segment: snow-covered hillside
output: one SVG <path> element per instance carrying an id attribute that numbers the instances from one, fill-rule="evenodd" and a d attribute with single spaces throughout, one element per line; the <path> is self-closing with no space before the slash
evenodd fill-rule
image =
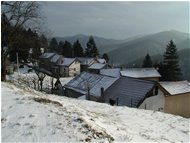
<path id="1" fill-rule="evenodd" d="M 94 102 L 72 99 L 66 97 L 62 97 L 54 95 L 48 95 L 29 89 L 20 89 L 13 85 L 8 83 L 1 83 L 2 95 L 1 125 L 2 137 L 2 142 L 17 141 L 22 141 L 26 142 L 32 141 L 45 142 L 49 141 L 56 142 L 60 141 L 63 142 L 77 142 L 81 141 L 100 142 L 144 142 L 189 142 L 189 135 L 190 119 L 186 119 L 181 117 L 162 113 L 137 109 L 133 109 L 125 107 L 115 107 L 108 105 Z"/>

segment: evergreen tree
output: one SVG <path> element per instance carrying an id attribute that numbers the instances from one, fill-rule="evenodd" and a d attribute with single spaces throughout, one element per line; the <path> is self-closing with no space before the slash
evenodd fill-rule
<path id="1" fill-rule="evenodd" d="M 150 56 L 147 52 L 147 54 L 144 59 L 143 62 L 142 68 L 143 67 L 144 68 L 153 67 L 153 64 Z"/>
<path id="2" fill-rule="evenodd" d="M 64 45 L 63 41 L 60 41 L 58 45 L 58 50 L 59 48 L 58 53 L 61 55 L 63 52 L 63 47 Z"/>
<path id="3" fill-rule="evenodd" d="M 50 43 L 49 47 L 51 51 L 57 51 L 58 49 L 58 43 L 56 39 L 54 38 L 52 38 L 50 42 Z"/>
<path id="4" fill-rule="evenodd" d="M 179 66 L 179 61 L 178 57 L 177 50 L 176 46 L 172 40 L 171 40 L 167 46 L 166 51 L 164 55 L 164 59 L 163 64 L 164 67 L 163 78 L 165 81 L 177 81 L 181 79 L 182 75 L 181 70 Z"/>
<path id="5" fill-rule="evenodd" d="M 109 58 L 107 54 L 105 52 L 102 57 L 102 58 L 106 60 L 107 64 L 109 62 Z"/>
<path id="6" fill-rule="evenodd" d="M 99 53 L 94 40 L 92 36 L 91 35 L 87 44 L 87 48 L 85 50 L 85 55 L 88 57 L 94 57 L 99 56 Z"/>
<path id="7" fill-rule="evenodd" d="M 65 42 L 63 46 L 62 53 L 63 56 L 68 57 L 73 57 L 73 53 L 72 44 L 70 42 L 66 41 Z"/>
<path id="8" fill-rule="evenodd" d="M 74 41 L 73 47 L 74 57 L 80 57 L 84 56 L 83 51 L 83 49 L 78 39 L 75 43 Z"/>

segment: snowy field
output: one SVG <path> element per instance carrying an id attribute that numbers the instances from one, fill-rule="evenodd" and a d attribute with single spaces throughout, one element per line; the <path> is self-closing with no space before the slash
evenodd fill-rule
<path id="1" fill-rule="evenodd" d="M 190 126 L 190 119 L 183 118 L 178 116 L 145 110 L 137 109 L 133 109 L 125 107 L 115 107 L 108 105 L 89 101 L 79 100 L 53 95 L 48 95 L 26 88 L 18 88 L 11 84 L 2 82 L 1 85 L 2 92 L 1 121 L 2 142 L 75 142 L 150 142 L 190 142 L 189 138 L 190 134 L 189 130 Z"/>

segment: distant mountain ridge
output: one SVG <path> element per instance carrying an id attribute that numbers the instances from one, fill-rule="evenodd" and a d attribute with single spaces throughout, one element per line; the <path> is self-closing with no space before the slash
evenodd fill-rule
<path id="1" fill-rule="evenodd" d="M 76 40 L 80 40 L 79 41 L 84 49 L 85 47 L 86 49 L 86 45 L 89 39 L 90 35 L 87 35 L 79 34 L 77 35 L 65 37 L 55 37 L 58 42 L 61 41 L 65 42 L 64 41 L 66 40 L 70 42 L 72 45 Z M 111 44 L 115 44 L 120 43 L 124 40 L 107 39 L 102 37 L 94 36 L 92 35 L 94 39 L 97 46 L 98 47 L 100 47 L 104 45 Z"/>
<path id="2" fill-rule="evenodd" d="M 153 60 L 158 62 L 161 60 L 166 49 L 166 47 L 170 40 L 173 40 L 177 47 L 179 54 L 180 60 L 180 64 L 182 67 L 183 73 L 185 73 L 185 77 L 188 77 L 189 81 L 190 79 L 190 75 L 188 74 L 190 67 L 190 60 L 186 60 L 190 58 L 189 48 L 190 50 L 190 35 L 187 33 L 180 32 L 175 30 L 171 30 L 169 31 L 164 31 L 157 33 L 142 36 L 144 35 L 128 38 L 129 39 L 119 40 L 102 38 L 102 37 L 93 36 L 98 49 L 100 54 L 107 53 L 109 57 L 111 65 L 112 64 L 119 65 L 123 65 L 126 67 L 131 67 L 132 65 L 136 65 L 141 66 L 143 58 L 144 58 L 147 53 L 149 53 Z M 67 37 L 54 37 L 59 41 L 63 41 L 67 40 L 73 44 L 74 41 L 79 40 L 83 48 L 86 48 L 86 44 L 89 40 L 89 36 L 80 34 L 78 35 Z"/>

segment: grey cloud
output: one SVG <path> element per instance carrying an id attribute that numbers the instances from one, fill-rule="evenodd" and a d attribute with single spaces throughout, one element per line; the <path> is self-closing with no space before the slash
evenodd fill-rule
<path id="1" fill-rule="evenodd" d="M 165 30 L 175 29 L 184 32 L 189 32 L 189 2 L 45 2 L 42 11 L 47 20 L 46 23 L 49 28 L 54 32 L 54 36 L 67 36 L 77 34 L 91 34 L 108 38 L 122 39 L 140 34 L 145 34 L 157 32 Z"/>

